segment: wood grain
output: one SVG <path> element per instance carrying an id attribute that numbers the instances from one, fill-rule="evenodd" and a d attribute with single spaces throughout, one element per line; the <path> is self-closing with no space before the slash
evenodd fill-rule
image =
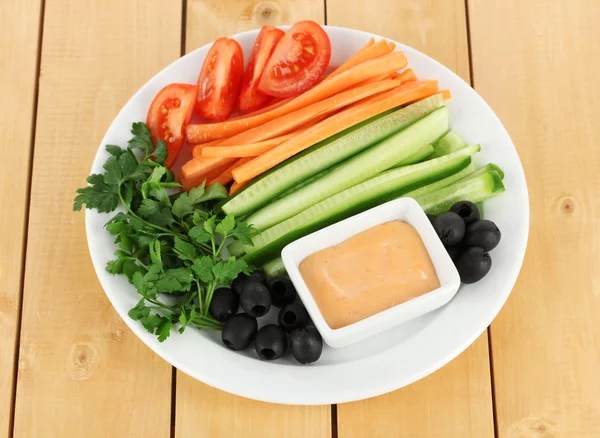
<path id="1" fill-rule="evenodd" d="M 464 353 L 433 375 L 408 387 L 384 396 L 365 401 L 337 406 L 339 436 L 345 438 L 396 436 L 408 437 L 475 438 L 492 437 L 494 432 L 488 348 L 486 333 Z M 327 20 L 328 24 L 360 29 L 384 35 L 407 44 L 428 54 L 459 74 L 465 80 L 469 81 L 469 64 L 465 6 L 463 1 L 434 2 L 418 0 L 392 2 L 383 0 L 367 1 L 327 0 Z"/>
<path id="2" fill-rule="evenodd" d="M 206 437 L 289 438 L 330 438 L 331 431 L 330 406 L 304 407 L 267 404 L 242 398 L 217 390 L 178 372 L 177 376 L 176 423 L 175 433 L 176 437 L 186 438 L 191 436 Z M 190 51 L 207 43 L 222 35 L 229 35 L 268 24 L 278 25 L 290 23 L 302 19 L 312 19 L 322 23 L 324 7 L 322 0 L 241 1 L 237 0 L 188 0 L 186 51 Z"/>
<path id="3" fill-rule="evenodd" d="M 596 1 L 576 0 L 567 2 L 535 0 L 524 2 L 516 0 L 469 1 L 475 87 L 497 112 L 515 142 L 525 169 L 530 195 L 531 223 L 527 255 L 515 290 L 491 328 L 499 436 L 512 438 L 545 437 L 600 437 L 600 275 L 600 151 L 596 137 L 598 123 L 595 113 L 600 97 L 600 90 L 596 84 L 600 73 L 598 54 L 600 3 Z"/>
<path id="4" fill-rule="evenodd" d="M 186 52 L 191 51 L 221 36 L 226 36 L 261 27 L 266 24 L 275 25 L 292 24 L 296 21 L 307 19 L 315 20 L 320 23 L 324 23 L 324 0 L 187 0 Z"/>
<path id="5" fill-rule="evenodd" d="M 0 83 L 0 153 L 5 165 L 0 173 L 0 203 L 3 207 L 3 212 L 0 216 L 0 248 L 4 249 L 0 254 L 0 350 L 0 424 L 0 436 L 8 436 L 12 414 L 11 404 L 13 393 L 15 348 L 17 337 L 24 242 L 26 226 L 26 211 L 30 173 L 31 143 L 34 115 L 34 105 L 37 76 L 38 47 L 40 26 L 40 0 L 28 0 L 3 4 L 0 16 L 0 64 L 2 68 L 2 79 Z"/>
<path id="6" fill-rule="evenodd" d="M 46 0 L 40 81 L 24 291 L 21 344 L 19 361 L 15 424 L 15 437 L 168 437 L 170 425 L 171 367 L 155 355 L 132 334 L 115 312 L 99 286 L 89 258 L 84 229 L 84 214 L 71 212 L 74 190 L 84 184 L 99 143 L 105 131 L 123 104 L 142 84 L 161 68 L 178 57 L 180 46 L 181 1 L 110 0 L 87 2 L 76 0 Z"/>

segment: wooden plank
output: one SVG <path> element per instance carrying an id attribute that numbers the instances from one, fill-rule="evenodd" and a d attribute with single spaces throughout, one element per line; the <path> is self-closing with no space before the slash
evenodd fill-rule
<path id="1" fill-rule="evenodd" d="M 84 229 L 84 214 L 71 212 L 74 190 L 83 185 L 102 136 L 126 100 L 148 79 L 161 68 L 178 57 L 180 49 L 181 2 L 157 0 L 144 1 L 105 0 L 101 2 L 84 2 L 77 0 L 46 0 L 28 239 L 26 263 L 15 422 L 15 437 L 71 436 L 75 437 L 170 436 L 171 367 L 142 344 L 116 314 L 99 286 L 89 258 Z"/>
<path id="2" fill-rule="evenodd" d="M 600 4 L 596 1 L 493 0 L 469 2 L 475 87 L 492 106 L 506 126 L 519 151 L 526 173 L 530 196 L 531 222 L 527 255 L 515 290 L 491 328 L 498 428 L 500 437 L 600 437 L 600 382 L 598 378 L 600 359 L 600 274 L 598 270 L 600 263 L 600 152 L 596 138 L 597 122 L 595 113 L 600 91 L 596 84 L 600 71 L 598 53 Z"/>
<path id="3" fill-rule="evenodd" d="M 337 406 L 339 436 L 345 438 L 369 436 L 436 437 L 470 437 L 477 438 L 493 436 L 494 431 L 487 337 L 485 333 L 464 353 L 438 372 L 408 387 L 384 396 L 365 401 Z M 327 0 L 327 20 L 328 24 L 360 29 L 380 34 L 405 43 L 435 58 L 469 81 L 469 65 L 465 7 L 463 1 L 428 2 L 423 0 L 397 1 L 393 2 L 384 0 L 365 1 Z"/>
<path id="4" fill-rule="evenodd" d="M 37 67 L 41 0 L 27 0 L 3 4 L 0 16 L 0 64 L 2 68 L 2 80 L 0 86 L 0 154 L 6 164 L 0 173 L 0 205 L 8 207 L 0 217 L 0 247 L 7 249 L 0 254 L 0 277 L 2 284 L 0 291 L 0 382 L 0 436 L 8 436 L 12 415 L 11 408 L 14 378 L 14 363 L 20 305 L 20 291 L 22 272 L 23 249 L 26 227 L 26 215 L 29 181 L 29 171 L 31 151 L 30 145 L 33 127 L 34 105 L 37 77 Z"/>
<path id="5" fill-rule="evenodd" d="M 331 436 L 330 406 L 307 407 L 276 405 L 257 402 L 239 397 L 217 390 L 178 372 L 177 377 L 176 424 L 175 433 L 177 437 L 202 436 L 210 437 L 231 436 L 266 438 L 315 438 Z M 228 35 L 269 24 L 287 24 L 302 19 L 312 19 L 322 23 L 324 9 L 323 0 L 284 0 L 264 2 L 257 2 L 249 0 L 189 0 L 187 12 L 186 50 L 189 51 L 201 46 L 222 35 Z"/>

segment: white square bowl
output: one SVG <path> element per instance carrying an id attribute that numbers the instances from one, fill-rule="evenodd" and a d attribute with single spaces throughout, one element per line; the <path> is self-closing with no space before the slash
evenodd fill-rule
<path id="1" fill-rule="evenodd" d="M 448 303 L 456 293 L 460 285 L 460 275 L 425 213 L 413 198 L 399 198 L 344 220 L 292 242 L 283 249 L 282 258 L 289 276 L 321 336 L 328 345 L 334 348 L 343 347 L 430 312 Z M 440 283 L 439 288 L 385 310 L 365 319 L 339 329 L 332 329 L 325 320 L 312 294 L 306 284 L 299 270 L 300 263 L 308 256 L 320 250 L 336 245 L 361 232 L 380 224 L 400 219 L 413 226 L 420 236 L 430 256 Z"/>

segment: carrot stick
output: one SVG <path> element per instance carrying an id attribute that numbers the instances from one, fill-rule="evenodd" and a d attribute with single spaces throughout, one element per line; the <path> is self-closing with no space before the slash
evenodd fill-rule
<path id="1" fill-rule="evenodd" d="M 375 41 L 374 42 L 374 38 L 370 38 L 369 41 L 356 52 L 355 55 L 360 53 L 362 52 L 373 45 Z"/>
<path id="2" fill-rule="evenodd" d="M 237 145 L 242 145 L 251 143 L 260 142 L 286 134 L 320 117 L 325 117 L 351 104 L 401 85 L 400 81 L 394 81 L 388 80 L 367 84 L 350 89 L 315 103 L 239 134 L 220 144 L 220 146 L 224 146 L 228 144 Z"/>
<path id="3" fill-rule="evenodd" d="M 445 89 L 440 91 L 444 100 L 450 100 L 452 97 L 451 93 L 449 89 Z"/>
<path id="4" fill-rule="evenodd" d="M 184 186 L 184 190 L 188 191 L 192 188 L 197 186 L 206 180 L 207 181 L 217 177 L 227 169 L 230 165 L 226 165 L 214 169 L 210 171 L 205 174 L 199 174 L 192 178 L 187 178 L 182 174 L 179 179 L 181 184 Z"/>
<path id="5" fill-rule="evenodd" d="M 368 47 L 361 49 L 355 54 L 329 75 L 328 80 L 362 63 L 387 54 L 393 51 L 386 40 L 381 40 L 376 43 Z"/>
<path id="6" fill-rule="evenodd" d="M 402 83 L 410 82 L 418 80 L 414 72 L 411 68 L 407 68 L 407 69 L 400 73 L 397 78 L 398 79 L 402 81 Z"/>
<path id="7" fill-rule="evenodd" d="M 298 134 L 298 130 L 294 132 L 267 140 L 251 144 L 226 146 L 220 146 L 206 147 L 201 149 L 201 155 L 205 157 L 254 157 L 259 155 L 288 140 Z M 196 153 L 194 149 L 194 154 Z"/>
<path id="8" fill-rule="evenodd" d="M 390 51 L 394 51 L 396 48 L 396 44 L 393 42 L 388 41 L 388 45 L 390 49 Z"/>
<path id="9" fill-rule="evenodd" d="M 301 135 L 294 137 L 247 163 L 239 167 L 233 171 L 233 176 L 236 181 L 241 183 L 252 179 L 294 155 L 318 142 L 323 140 L 369 118 L 388 110 L 407 103 L 422 99 L 436 93 L 438 89 L 436 81 L 415 81 L 404 85 L 368 99 L 364 102 L 360 102 L 321 122 L 308 129 Z"/>
<path id="10" fill-rule="evenodd" d="M 243 183 L 239 183 L 234 181 L 230 188 L 229 192 L 229 196 L 231 196 L 243 188 L 247 185 L 253 181 L 248 181 Z"/>
<path id="11" fill-rule="evenodd" d="M 257 115 L 270 111 L 279 107 L 291 101 L 294 97 L 288 97 L 290 98 L 283 99 L 273 103 L 265 107 L 230 119 L 228 120 L 238 120 Z"/>
<path id="12" fill-rule="evenodd" d="M 227 158 L 229 159 L 202 157 L 200 158 L 193 158 L 182 166 L 180 179 L 184 188 L 197 186 L 216 170 L 231 164 L 235 159 Z"/>
<path id="13" fill-rule="evenodd" d="M 233 180 L 232 171 L 236 168 L 246 163 L 252 159 L 250 158 L 239 158 L 241 159 L 234 160 L 232 165 L 231 165 L 223 172 L 218 176 L 208 181 L 208 186 L 217 182 L 224 186 L 229 183 Z"/>
<path id="14" fill-rule="evenodd" d="M 261 114 L 240 119 L 210 124 L 189 124 L 186 131 L 189 143 L 194 144 L 201 143 L 222 138 L 226 138 L 255 127 L 332 96 L 368 79 L 389 71 L 403 69 L 407 63 L 406 58 L 402 52 L 394 52 L 364 62 L 322 82 L 311 89 L 279 107 Z"/>

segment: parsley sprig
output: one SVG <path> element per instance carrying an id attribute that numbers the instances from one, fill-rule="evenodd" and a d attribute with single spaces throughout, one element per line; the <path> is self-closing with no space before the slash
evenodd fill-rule
<path id="1" fill-rule="evenodd" d="M 133 136 L 126 150 L 114 145 L 105 146 L 109 156 L 103 167 L 104 174 L 91 174 L 87 179 L 89 186 L 77 190 L 73 210 L 81 210 L 83 205 L 103 213 L 113 212 L 120 206 L 121 210 L 107 222 L 106 229 L 116 239 L 115 259 L 108 262 L 106 269 L 109 273 L 125 275 L 141 295 L 141 300 L 128 312 L 131 318 L 138 321 L 162 342 L 169 336 L 174 324 L 179 324 L 180 334 L 189 326 L 207 329 L 220 329 L 223 325 L 210 316 L 208 311 L 215 289 L 221 285 L 227 285 L 241 273 L 249 273 L 249 268 L 243 260 L 230 257 L 225 260 L 221 254 L 226 241 L 236 239 L 251 245 L 252 229 L 247 223 L 236 221 L 232 214 L 224 217 L 216 213 L 212 207 L 214 202 L 227 197 L 227 189 L 216 183 L 207 188 L 203 184 L 187 192 L 182 192 L 171 171 L 164 166 L 167 152 L 164 142 L 158 141 L 154 146 L 148 127 L 142 123 L 134 123 L 131 131 Z"/>

